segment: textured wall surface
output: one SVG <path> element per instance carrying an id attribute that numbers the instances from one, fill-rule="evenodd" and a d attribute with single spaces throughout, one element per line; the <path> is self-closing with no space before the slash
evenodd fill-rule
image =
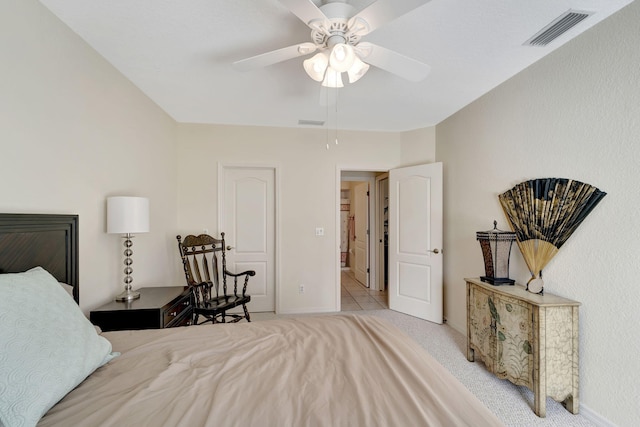
<path id="1" fill-rule="evenodd" d="M 0 56 L 3 60 L 0 70 L 0 183 L 0 212 L 79 214 L 80 304 L 85 312 L 107 301 L 123 289 L 123 245 L 120 236 L 106 234 L 106 197 L 112 195 L 130 195 L 150 197 L 151 232 L 136 238 L 134 245 L 134 287 L 166 283 L 166 277 L 172 277 L 175 237 L 170 235 L 176 221 L 174 143 L 175 122 L 36 0 L 0 1 Z M 170 243 L 172 251 L 164 250 Z"/>
<path id="2" fill-rule="evenodd" d="M 487 94 L 436 127 L 437 159 L 445 164 L 445 312 L 450 324 L 462 332 L 465 327 L 464 277 L 477 277 L 484 272 L 480 247 L 475 238 L 475 231 L 491 229 L 493 219 L 497 219 L 499 228 L 509 229 L 496 195 L 527 179 L 550 177 L 566 177 L 593 184 L 608 194 L 561 249 L 543 272 L 546 291 L 580 301 L 580 382 L 581 402 L 592 412 L 619 426 L 635 426 L 640 418 L 639 392 L 640 304 L 637 277 L 640 248 L 640 223 L 638 219 L 640 170 L 637 164 L 640 153 L 640 4 L 635 2 Z M 511 277 L 524 284 L 529 275 L 519 250 L 513 245 Z"/>

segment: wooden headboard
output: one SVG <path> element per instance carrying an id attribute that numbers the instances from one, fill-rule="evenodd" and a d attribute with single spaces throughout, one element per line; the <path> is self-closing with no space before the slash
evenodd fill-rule
<path id="1" fill-rule="evenodd" d="M 73 286 L 73 297 L 79 303 L 78 256 L 78 215 L 36 214 L 0 214 L 0 273 L 13 273 L 25 271 L 33 267 L 40 266 L 49 272 L 59 281 Z"/>

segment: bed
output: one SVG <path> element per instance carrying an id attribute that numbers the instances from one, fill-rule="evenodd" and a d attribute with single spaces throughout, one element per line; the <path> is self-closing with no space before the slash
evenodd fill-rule
<path id="1" fill-rule="evenodd" d="M 97 333 L 78 308 L 77 255 L 77 217 L 56 218 L 68 224 L 52 227 L 66 231 L 52 233 L 38 221 L 48 223 L 52 218 L 0 215 L 0 269 L 12 274 L 0 274 L 0 296 L 9 297 L 23 287 L 40 286 L 24 293 L 31 296 L 26 303 L 42 308 L 42 318 L 48 316 L 47 310 L 61 306 L 64 312 L 52 314 L 49 321 L 35 322 L 31 329 L 46 329 L 43 336 L 29 339 L 29 344 L 37 340 L 39 352 L 48 345 L 60 347 L 47 352 L 46 362 L 61 377 L 81 364 L 87 365 L 63 388 L 41 402 L 25 405 L 19 397 L 12 403 L 5 397 L 15 388 L 16 377 L 25 376 L 19 387 L 26 383 L 38 397 L 62 381 L 23 373 L 23 366 L 9 374 L 0 364 L 0 425 L 77 426 L 365 426 L 498 426 L 502 424 L 482 403 L 414 341 L 386 321 L 375 317 L 343 314 L 308 316 L 249 323 L 205 325 L 167 329 Z M 46 244 L 63 249 L 47 259 L 37 256 L 35 265 L 28 260 L 35 241 L 42 246 L 43 240 L 63 240 Z M 16 339 L 30 330 L 16 332 L 12 329 L 26 328 L 23 321 L 8 324 L 0 323 L 0 335 Z M 71 281 L 73 300 L 58 282 Z M 84 336 L 80 349 L 68 350 L 75 345 L 76 336 Z M 10 313 L 13 306 L 0 299 L 0 308 Z M 18 354 L 24 367 L 29 357 Z M 4 346 L 2 352 L 14 352 L 15 348 Z M 46 304 L 41 302 L 40 294 L 46 295 Z M 49 235 L 36 237 L 41 231 Z"/>

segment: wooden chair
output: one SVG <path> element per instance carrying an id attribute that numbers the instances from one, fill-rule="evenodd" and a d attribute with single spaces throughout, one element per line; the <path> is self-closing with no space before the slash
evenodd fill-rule
<path id="1" fill-rule="evenodd" d="M 229 323 L 237 322 L 244 318 L 250 323 L 250 315 L 246 305 L 252 299 L 246 293 L 249 277 L 255 275 L 255 271 L 250 270 L 239 273 L 231 273 L 226 268 L 226 256 L 225 233 L 221 233 L 221 240 L 206 234 L 186 236 L 183 241 L 180 235 L 177 236 L 179 250 L 183 265 L 187 283 L 192 290 L 194 298 L 194 324 L 198 324 L 199 316 L 205 317 L 204 323 L 211 321 L 213 323 L 226 323 L 226 316 L 233 318 Z M 226 313 L 230 309 L 241 305 L 245 315 Z M 233 278 L 233 290 L 228 289 L 227 278 Z M 243 279 L 241 293 L 238 290 L 238 279 Z M 220 289 L 220 276 L 222 280 L 222 289 Z"/>

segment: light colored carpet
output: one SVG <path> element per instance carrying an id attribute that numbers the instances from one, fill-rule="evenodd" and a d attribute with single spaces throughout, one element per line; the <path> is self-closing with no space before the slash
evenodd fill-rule
<path id="1" fill-rule="evenodd" d="M 539 418 L 533 412 L 533 393 L 523 386 L 516 386 L 505 380 L 501 380 L 489 373 L 481 362 L 470 363 L 466 358 L 466 337 L 447 325 L 439 325 L 387 309 L 388 310 L 368 310 L 352 312 L 341 312 L 362 315 L 371 315 L 386 319 L 416 341 L 457 378 L 495 414 L 508 426 L 548 426 L 559 427 L 596 426 L 584 416 L 571 414 L 559 403 L 549 398 L 546 401 L 546 418 Z M 252 322 L 278 318 L 293 317 L 290 315 L 276 315 L 272 313 L 251 313 Z"/>

